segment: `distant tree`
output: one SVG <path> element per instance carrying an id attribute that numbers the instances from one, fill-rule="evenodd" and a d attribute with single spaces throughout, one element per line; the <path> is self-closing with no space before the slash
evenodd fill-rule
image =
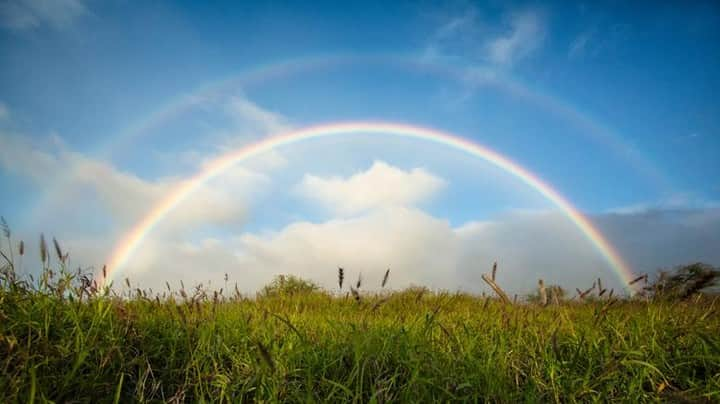
<path id="1" fill-rule="evenodd" d="M 644 287 L 644 291 L 656 298 L 671 299 L 686 299 L 697 293 L 710 293 L 717 292 L 716 287 L 720 278 L 720 269 L 707 264 L 698 262 L 686 265 L 678 266 L 669 271 L 665 270 L 659 271 L 655 280 L 651 282 L 648 286 Z"/>
<path id="2" fill-rule="evenodd" d="M 303 279 L 293 275 L 278 275 L 268 284 L 264 286 L 260 293 L 263 297 L 296 295 L 301 294 L 305 294 L 317 291 L 321 288 L 318 285 L 311 281 Z"/>

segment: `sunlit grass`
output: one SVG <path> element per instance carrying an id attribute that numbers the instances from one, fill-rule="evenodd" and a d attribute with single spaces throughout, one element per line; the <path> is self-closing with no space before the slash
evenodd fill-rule
<path id="1" fill-rule="evenodd" d="M 498 299 L 457 293 L 433 293 L 422 288 L 374 294 L 361 293 L 360 301 L 345 293 L 331 293 L 295 285 L 293 279 L 274 284 L 252 300 L 235 292 L 197 289 L 164 291 L 164 297 L 127 286 L 125 296 L 114 296 L 107 290 L 99 291 L 76 274 L 46 272 L 33 283 L 9 279 L 7 270 L 0 291 L 0 389 L 6 402 L 39 400 L 80 401 L 254 401 L 401 401 L 459 400 L 505 402 L 530 401 L 585 401 L 720 400 L 720 318 L 715 301 L 705 298 L 674 302 L 605 299 L 556 305 L 507 304 Z"/>

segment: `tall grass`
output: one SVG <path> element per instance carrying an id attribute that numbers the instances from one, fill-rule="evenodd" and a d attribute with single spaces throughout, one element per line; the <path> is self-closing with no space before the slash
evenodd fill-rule
<path id="1" fill-rule="evenodd" d="M 360 280 L 353 286 L 357 299 L 311 287 L 300 287 L 296 278 L 285 276 L 253 298 L 222 290 L 215 291 L 200 287 L 159 292 L 131 288 L 129 280 L 118 297 L 107 288 L 99 291 L 88 275 L 68 271 L 60 258 L 56 272 L 46 269 L 39 281 L 19 280 L 4 271 L 0 283 L 0 401 L 162 401 L 177 402 L 300 401 L 361 402 L 416 401 L 564 402 L 569 401 L 720 401 L 720 319 L 717 302 L 703 296 L 683 301 L 617 299 L 604 297 L 578 299 L 545 306 L 528 304 L 514 305 L 504 300 L 460 293 L 432 292 L 424 288 L 375 294 L 364 292 L 360 298 Z"/>

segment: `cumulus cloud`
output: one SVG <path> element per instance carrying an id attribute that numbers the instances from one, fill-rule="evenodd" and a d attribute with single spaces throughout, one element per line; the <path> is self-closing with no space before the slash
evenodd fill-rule
<path id="1" fill-rule="evenodd" d="M 122 229 L 137 221 L 154 205 L 180 185 L 184 179 L 171 177 L 163 177 L 151 180 L 141 178 L 133 174 L 120 170 L 108 162 L 99 161 L 77 152 L 68 151 L 60 139 L 54 138 L 42 145 L 35 143 L 21 136 L 2 133 L 0 139 L 4 146 L 0 151 L 0 166 L 5 170 L 30 179 L 43 188 L 50 188 L 60 183 L 62 189 L 58 190 L 63 196 L 52 209 L 60 212 L 77 209 L 79 204 L 93 196 L 98 200 L 116 227 Z M 219 181 L 204 184 L 175 210 L 169 220 L 164 221 L 163 228 L 172 233 L 200 225 L 238 223 L 244 220 L 247 206 L 243 202 L 256 189 L 260 188 L 269 181 L 265 175 L 240 167 L 234 167 Z M 83 200 L 78 200 L 77 195 L 83 195 Z"/>
<path id="2" fill-rule="evenodd" d="M 292 273 L 315 280 L 329 288 L 336 282 L 335 273 L 337 266 L 342 266 L 348 270 L 348 276 L 355 278 L 361 272 L 367 289 L 375 289 L 386 268 L 391 268 L 393 287 L 403 287 L 413 283 L 420 283 L 435 287 L 454 287 L 453 277 L 449 272 L 455 271 L 458 254 L 453 251 L 458 246 L 457 237 L 447 221 L 433 217 L 417 209 L 397 206 L 378 209 L 353 219 L 336 219 L 321 223 L 299 222 L 291 224 L 277 232 L 266 234 L 245 234 L 240 239 L 240 245 L 242 268 L 253 268 L 255 278 L 265 281 L 274 273 Z"/>
<path id="3" fill-rule="evenodd" d="M 416 168 L 406 171 L 377 160 L 369 169 L 346 178 L 338 177 L 325 178 L 306 174 L 301 182 L 297 187 L 297 191 L 303 196 L 309 199 L 320 203 L 331 210 L 342 215 L 351 215 L 379 207 L 395 205 L 412 205 L 423 201 L 432 196 L 445 185 L 445 181 L 421 168 Z"/>
<path id="4" fill-rule="evenodd" d="M 533 290 L 539 278 L 571 289 L 588 286 L 600 276 L 606 286 L 620 292 L 625 286 L 596 250 L 567 218 L 557 212 L 514 213 L 453 227 L 447 220 L 435 217 L 416 208 L 394 206 L 374 210 L 353 218 L 335 219 L 317 223 L 302 221 L 289 224 L 277 231 L 262 233 L 248 233 L 226 240 L 210 239 L 194 243 L 152 241 L 134 258 L 127 275 L 145 284 L 160 287 L 166 279 L 183 279 L 186 283 L 214 281 L 217 285 L 225 273 L 238 282 L 240 289 L 246 292 L 256 291 L 278 274 L 294 274 L 317 282 L 331 291 L 336 288 L 336 267 L 343 266 L 351 282 L 361 273 L 365 290 L 378 290 L 385 269 L 391 268 L 391 288 L 402 288 L 415 284 L 441 289 L 490 292 L 479 276 L 487 272 L 495 260 L 499 262 L 498 282 L 510 293 L 524 293 Z M 685 211 L 598 215 L 591 217 L 639 274 L 694 261 L 720 264 L 720 253 L 716 248 L 720 240 L 720 209 L 698 209 Z"/>
<path id="5" fill-rule="evenodd" d="M 56 29 L 61 29 L 66 27 L 73 23 L 76 19 L 87 13 L 88 11 L 82 0 L 18 0 L 14 1 L 5 1 L 0 4 L 0 24 L 5 28 L 17 31 L 27 30 L 37 28 L 43 25 L 48 25 Z"/>
<path id="6" fill-rule="evenodd" d="M 240 233 L 242 226 L 233 226 L 233 219 L 241 222 L 247 213 L 246 195 L 266 181 L 261 173 L 239 169 L 218 183 L 208 183 L 163 220 L 163 225 L 145 240 L 120 276 L 159 291 L 166 280 L 220 285 L 226 272 L 246 293 L 258 290 L 278 273 L 290 273 L 314 280 L 329 289 L 334 288 L 337 265 L 345 267 L 351 280 L 361 272 L 367 289 L 377 288 L 385 269 L 391 268 L 391 288 L 420 284 L 438 289 L 488 291 L 480 277 L 496 259 L 500 266 L 498 282 L 511 293 L 524 293 L 533 289 L 539 277 L 572 290 L 601 277 L 606 285 L 620 291 L 624 286 L 602 257 L 569 220 L 558 212 L 513 212 L 457 226 L 412 206 L 435 194 L 445 182 L 422 169 L 404 170 L 379 161 L 367 170 L 345 178 L 306 176 L 298 187 L 341 216 L 320 222 L 295 221 L 273 231 Z M 54 181 L 53 173 L 71 170 L 76 173 L 65 189 L 71 197 L 51 212 L 64 221 L 62 231 L 66 231 L 73 211 L 87 211 L 92 194 L 113 221 L 90 238 L 80 229 L 59 237 L 76 265 L 101 267 L 118 237 L 181 180 L 173 178 L 144 179 L 78 153 L 67 151 L 60 140 L 51 138 L 43 146 L 20 136 L 1 134 L 0 168 L 21 174 L 43 187 Z M 592 220 L 638 274 L 698 260 L 720 265 L 720 209 L 713 203 L 694 208 L 663 208 L 637 207 L 590 216 Z M 227 236 L 186 231 L 211 223 L 235 235 Z M 359 194 L 362 198 L 338 197 Z"/>

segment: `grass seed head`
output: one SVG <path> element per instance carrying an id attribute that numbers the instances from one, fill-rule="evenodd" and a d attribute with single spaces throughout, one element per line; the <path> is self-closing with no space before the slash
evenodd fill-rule
<path id="1" fill-rule="evenodd" d="M 53 236 L 53 243 L 55 251 L 59 261 L 62 263 L 64 263 L 64 255 L 58 241 Z"/>
<path id="2" fill-rule="evenodd" d="M 256 345 L 260 354 L 260 356 L 269 368 L 273 371 L 275 370 L 275 365 L 270 353 L 266 347 L 259 341 L 258 342 L 257 340 Z"/>
<path id="3" fill-rule="evenodd" d="M 0 224 L 2 228 L 3 233 L 5 237 L 5 238 L 9 239 L 11 235 L 10 227 L 9 226 L 4 217 L 0 216 Z"/>
<path id="4" fill-rule="evenodd" d="M 43 264 L 47 261 L 48 257 L 47 244 L 45 240 L 44 235 L 45 234 L 41 233 L 40 238 L 40 257 Z"/>
<path id="5" fill-rule="evenodd" d="M 381 287 L 385 287 L 389 277 L 390 270 L 389 267 L 386 271 L 382 281 Z"/>
<path id="6" fill-rule="evenodd" d="M 342 289 L 343 282 L 344 278 L 344 270 L 342 267 L 338 267 L 338 284 L 340 289 Z"/>
<path id="7" fill-rule="evenodd" d="M 643 274 L 645 275 L 641 275 L 635 278 L 628 283 L 630 285 L 632 285 L 640 281 L 640 280 L 647 279 L 647 274 Z"/>
<path id="8" fill-rule="evenodd" d="M 360 302 L 361 298 L 360 294 L 359 294 L 358 290 L 352 287 L 351 288 L 351 292 L 354 298 L 357 302 Z"/>
<path id="9" fill-rule="evenodd" d="M 18 252 L 19 250 L 19 255 L 22 256 L 24 255 L 24 241 L 21 240 L 19 243 Z"/>

